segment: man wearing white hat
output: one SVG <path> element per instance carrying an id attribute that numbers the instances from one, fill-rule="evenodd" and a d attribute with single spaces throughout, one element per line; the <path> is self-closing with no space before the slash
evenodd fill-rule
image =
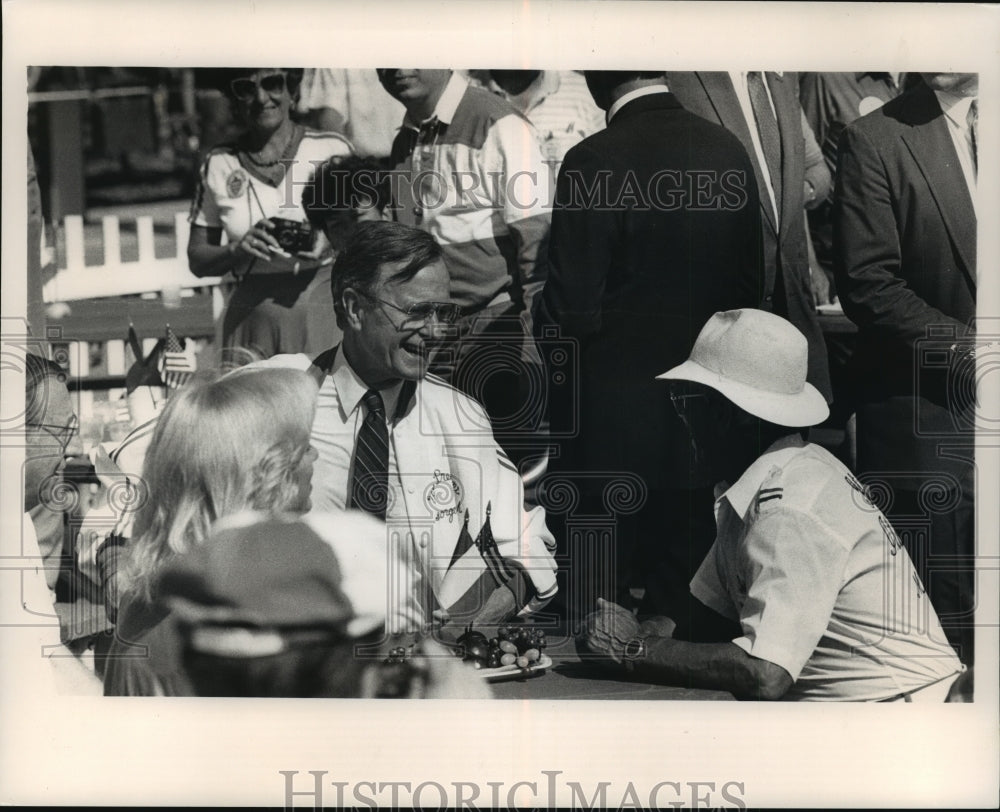
<path id="1" fill-rule="evenodd" d="M 805 442 L 799 429 L 821 423 L 829 413 L 823 396 L 806 381 L 807 345 L 805 337 L 786 320 L 761 310 L 737 310 L 715 314 L 701 331 L 688 360 L 657 377 L 671 381 L 670 397 L 689 431 L 696 451 L 723 481 L 716 488 L 717 539 L 691 582 L 691 593 L 705 605 L 740 625 L 740 634 L 728 643 L 693 643 L 672 639 L 673 622 L 663 617 L 641 623 L 626 610 L 603 600 L 587 622 L 586 644 L 593 653 L 647 679 L 728 690 L 738 697 L 759 699 L 943 701 L 963 667 L 951 649 L 910 560 L 894 530 L 849 470 L 823 448 Z"/>

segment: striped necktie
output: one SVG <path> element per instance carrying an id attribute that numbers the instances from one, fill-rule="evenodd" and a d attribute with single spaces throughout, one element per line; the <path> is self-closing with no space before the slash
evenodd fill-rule
<path id="1" fill-rule="evenodd" d="M 365 393 L 363 400 L 367 413 L 357 438 L 354 460 L 351 493 L 351 507 L 363 510 L 385 520 L 388 494 L 388 460 L 389 454 L 388 433 L 383 402 L 378 391 L 371 389 Z"/>
<path id="2" fill-rule="evenodd" d="M 777 122 L 764 83 L 764 76 L 762 72 L 753 71 L 747 73 L 748 91 L 766 164 L 766 169 L 769 175 L 774 196 L 775 208 L 779 216 L 782 210 L 781 141 Z"/>

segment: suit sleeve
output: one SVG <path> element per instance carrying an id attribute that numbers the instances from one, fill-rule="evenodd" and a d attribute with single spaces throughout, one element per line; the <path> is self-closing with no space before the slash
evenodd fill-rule
<path id="1" fill-rule="evenodd" d="M 810 201 L 807 197 L 806 208 L 814 208 L 827 199 L 832 191 L 832 178 L 813 130 L 803 111 L 802 116 L 802 125 L 804 141 L 804 176 L 806 183 L 812 187 L 814 197 Z"/>
<path id="2" fill-rule="evenodd" d="M 831 142 L 831 114 L 824 76 L 822 73 L 801 73 L 800 78 L 800 101 L 806 121 L 811 129 L 825 159 L 829 170 L 832 176 L 836 167 L 836 148 L 830 149 L 830 144 L 835 144 L 835 140 Z"/>
<path id="3" fill-rule="evenodd" d="M 584 337 L 601 330 L 601 302 L 613 256 L 619 241 L 619 216 L 606 205 L 600 205 L 600 200 L 611 174 L 585 145 L 578 145 L 568 153 L 558 176 L 549 249 L 549 277 L 543 295 L 544 320 L 559 325 L 566 335 Z"/>
<path id="4" fill-rule="evenodd" d="M 840 142 L 834 216 L 834 256 L 836 281 L 846 315 L 860 327 L 889 341 L 910 343 L 925 336 L 928 325 L 953 324 L 959 332 L 964 326 L 927 303 L 910 288 L 901 272 L 901 247 L 894 202 L 894 190 L 884 162 L 877 147 L 863 129 L 851 125 L 845 130 Z"/>

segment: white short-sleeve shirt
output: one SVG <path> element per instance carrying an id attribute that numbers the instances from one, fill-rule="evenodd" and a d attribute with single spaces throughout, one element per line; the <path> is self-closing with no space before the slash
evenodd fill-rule
<path id="1" fill-rule="evenodd" d="M 894 530 L 847 468 L 821 447 L 806 444 L 794 436 L 781 439 L 763 455 L 716 502 L 717 538 L 691 583 L 691 593 L 709 607 L 741 623 L 743 634 L 732 642 L 751 655 L 781 666 L 796 681 L 785 698 L 819 700 L 882 700 L 935 683 L 963 670 L 948 642 L 909 557 Z"/>

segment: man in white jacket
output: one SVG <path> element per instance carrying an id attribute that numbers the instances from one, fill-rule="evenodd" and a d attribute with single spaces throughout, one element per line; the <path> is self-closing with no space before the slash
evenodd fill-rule
<path id="1" fill-rule="evenodd" d="M 520 475 L 493 437 L 490 422 L 479 403 L 426 371 L 445 331 L 460 315 L 450 296 L 449 277 L 438 242 L 428 233 L 395 222 L 362 223 L 338 258 L 333 271 L 333 291 L 337 321 L 344 334 L 343 343 L 317 356 L 279 355 L 260 363 L 267 366 L 292 366 L 311 371 L 321 385 L 311 442 L 320 455 L 315 465 L 312 500 L 316 512 L 361 509 L 385 520 L 390 540 L 406 564 L 399 576 L 415 582 L 399 585 L 405 594 L 417 594 L 427 619 L 440 610 L 452 610 L 452 623 L 486 625 L 541 608 L 556 592 L 553 538 L 546 526 L 543 508 L 525 509 Z"/>

